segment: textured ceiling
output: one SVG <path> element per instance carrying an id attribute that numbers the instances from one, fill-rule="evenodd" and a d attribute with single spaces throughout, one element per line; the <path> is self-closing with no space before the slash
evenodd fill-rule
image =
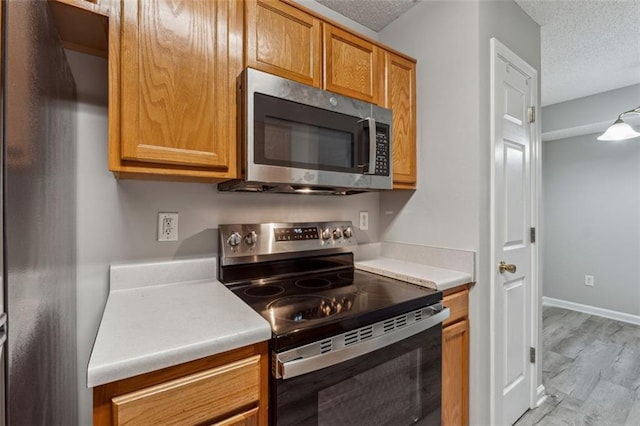
<path id="1" fill-rule="evenodd" d="M 315 0 L 319 3 L 369 28 L 374 31 L 378 32 L 402 14 L 415 5 L 418 0 Z"/>
<path id="2" fill-rule="evenodd" d="M 640 0 L 514 0 L 528 15 L 541 26 L 542 86 L 542 104 L 547 105 L 640 83 Z M 315 0 L 331 9 L 375 31 L 379 31 L 413 6 L 420 0 Z M 471 1 L 467 0 L 447 0 L 452 1 Z"/>
<path id="3" fill-rule="evenodd" d="M 526 13 L 541 26 L 542 92 L 542 104 L 547 105 L 611 90 L 618 88 L 640 83 L 640 0 L 515 0 Z"/>

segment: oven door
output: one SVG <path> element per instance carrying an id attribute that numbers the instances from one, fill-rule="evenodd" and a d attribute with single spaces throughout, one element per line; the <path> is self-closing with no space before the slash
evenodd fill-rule
<path id="1" fill-rule="evenodd" d="M 245 72 L 246 102 L 245 132 L 247 140 L 246 159 L 246 181 L 316 186 L 373 189 L 392 189 L 391 132 L 391 112 L 392 111 L 248 68 Z"/>
<path id="2" fill-rule="evenodd" d="M 274 374 L 282 378 L 271 377 L 271 420 L 273 425 L 285 426 L 390 425 L 439 425 L 441 420 L 441 358 L 442 322 L 450 312 L 446 309 L 432 317 L 428 328 L 394 342 L 372 350 L 371 346 L 355 352 L 365 352 L 353 358 L 345 353 L 347 359 L 333 363 L 337 360 L 322 361 L 332 352 L 312 356 L 308 359 L 293 359 L 287 372 L 287 364 L 274 353 Z M 342 352 L 376 340 L 373 338 L 335 351 Z M 323 368 L 313 370 L 313 364 L 321 365 L 332 364 Z M 304 354 L 308 349 L 300 348 L 297 352 Z"/>

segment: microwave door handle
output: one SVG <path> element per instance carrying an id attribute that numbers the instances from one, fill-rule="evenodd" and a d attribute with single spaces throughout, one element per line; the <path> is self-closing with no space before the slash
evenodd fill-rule
<path id="1" fill-rule="evenodd" d="M 376 123 L 375 119 L 371 117 L 366 117 L 358 122 L 367 122 L 369 126 L 369 131 L 368 148 L 364 147 L 363 151 L 369 150 L 369 161 L 368 166 L 364 172 L 364 174 L 375 174 L 376 156 L 377 143 L 376 142 Z M 359 164 L 363 167 L 367 164 Z M 365 145 L 364 143 L 361 145 Z"/>

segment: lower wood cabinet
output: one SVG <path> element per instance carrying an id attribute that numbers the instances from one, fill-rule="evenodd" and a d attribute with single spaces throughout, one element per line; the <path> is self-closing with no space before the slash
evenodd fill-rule
<path id="1" fill-rule="evenodd" d="M 99 386 L 94 389 L 94 425 L 150 425 L 163 424 L 192 425 L 209 424 L 221 426 L 247 426 L 268 425 L 268 348 L 265 342 L 168 368 Z"/>
<path id="2" fill-rule="evenodd" d="M 442 426 L 468 426 L 468 392 L 469 370 L 469 349 L 468 286 L 466 285 L 444 294 L 443 304 L 451 309 L 451 315 L 443 325 L 442 340 Z"/>

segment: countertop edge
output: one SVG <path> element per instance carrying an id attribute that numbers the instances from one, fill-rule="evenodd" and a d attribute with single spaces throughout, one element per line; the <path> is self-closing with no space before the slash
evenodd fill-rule
<path id="1" fill-rule="evenodd" d="M 200 342 L 188 347 L 178 348 L 168 351 L 122 361 L 117 363 L 92 367 L 89 365 L 87 372 L 87 387 L 92 388 L 120 380 L 126 379 L 140 375 L 189 362 L 269 340 L 271 336 L 271 328 L 265 320 L 264 326 L 259 329 L 254 329 L 248 332 L 234 335 L 234 339 L 223 337 L 213 342 Z M 240 342 L 236 337 L 241 337 Z M 122 363 L 128 363 L 124 367 Z"/>
<path id="2" fill-rule="evenodd" d="M 448 290 L 452 288 L 472 282 L 472 276 L 468 273 L 404 261 L 380 257 L 375 259 L 370 259 L 355 262 L 355 268 L 385 276 L 441 291 Z M 399 272 L 399 267 L 408 267 L 413 268 L 413 273 Z"/>
<path id="3" fill-rule="evenodd" d="M 272 336 L 270 323 L 215 279 L 199 280 L 110 291 L 87 367 L 86 385 L 90 388 L 189 362 L 269 340 Z M 136 334 L 138 330 L 157 330 L 157 313 L 174 326 L 156 334 L 163 338 L 155 342 L 152 334 Z M 190 316 L 180 314 L 167 317 L 167 303 L 181 303 L 183 307 L 193 309 Z M 145 343 L 136 350 L 126 349 L 141 339 Z M 180 300 L 170 299 L 177 291 L 183 296 Z M 133 305 L 140 306 L 129 315 Z M 131 329 L 130 320 L 138 326 Z M 124 348 L 115 350 L 120 344 Z M 146 304 L 138 305 L 141 301 Z"/>

